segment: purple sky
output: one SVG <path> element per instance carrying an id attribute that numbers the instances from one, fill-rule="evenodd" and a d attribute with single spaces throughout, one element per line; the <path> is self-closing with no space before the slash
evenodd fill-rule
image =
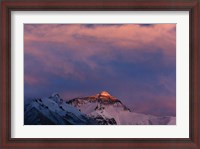
<path id="1" fill-rule="evenodd" d="M 24 27 L 24 59 L 25 99 L 31 99 L 35 97 L 48 97 L 54 92 L 58 92 L 62 98 L 67 100 L 73 98 L 94 95 L 105 90 L 122 101 L 126 105 L 131 109 L 138 112 L 159 115 L 176 115 L 176 24 L 165 24 L 143 25 L 131 24 L 107 25 L 101 24 L 97 25 L 87 24 L 76 24 L 72 25 L 62 24 L 26 24 Z"/>

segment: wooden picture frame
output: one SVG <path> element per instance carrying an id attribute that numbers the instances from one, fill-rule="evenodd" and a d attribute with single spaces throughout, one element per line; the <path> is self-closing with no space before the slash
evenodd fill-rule
<path id="1" fill-rule="evenodd" d="M 1 118 L 0 127 L 1 135 L 0 148 L 5 149 L 18 148 L 22 149 L 33 148 L 42 148 L 40 149 L 49 148 L 101 148 L 135 148 L 139 149 L 144 148 L 161 148 L 200 149 L 200 109 L 199 82 L 199 52 L 200 32 L 199 28 L 200 24 L 200 0 L 133 0 L 110 0 L 106 1 L 102 0 L 88 0 L 84 1 L 78 0 L 75 1 L 71 0 L 39 0 L 41 1 L 33 0 L 29 1 L 11 0 L 1 1 L 1 55 L 1 67 L 0 79 L 1 77 L 0 88 Z M 103 138 L 93 139 L 89 138 L 67 139 L 49 139 L 45 138 L 41 139 L 33 138 L 11 138 L 11 72 L 11 11 L 44 11 L 48 10 L 55 11 L 79 11 L 77 10 L 86 11 L 96 11 L 94 10 L 103 11 L 148 11 L 159 11 L 163 10 L 168 11 L 189 11 L 190 13 L 189 20 L 190 18 L 189 53 L 189 93 L 190 121 L 189 128 L 189 138 L 148 138 L 142 139 L 136 138 L 130 139 L 120 138 L 116 139 L 108 138 L 110 139 Z"/>

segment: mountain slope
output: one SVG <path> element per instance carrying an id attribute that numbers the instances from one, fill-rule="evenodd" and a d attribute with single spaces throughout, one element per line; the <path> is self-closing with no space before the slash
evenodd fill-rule
<path id="1" fill-rule="evenodd" d="M 25 106 L 24 123 L 26 125 L 37 125 L 35 124 L 42 125 L 48 124 L 51 125 L 67 125 L 65 124 L 71 125 L 78 124 L 76 125 L 87 124 L 96 124 L 96 121 L 88 117 L 77 109 L 70 105 L 65 103 L 59 96 L 58 94 L 54 94 L 48 98 L 44 98 L 34 99 L 28 104 Z"/>
<path id="2" fill-rule="evenodd" d="M 129 109 L 118 99 L 114 97 L 107 92 L 104 91 L 94 96 L 76 98 L 68 101 L 63 101 L 57 93 L 52 94 L 49 98 L 41 98 L 33 99 L 30 103 L 26 103 L 24 109 L 24 124 L 27 125 L 176 125 L 176 118 L 168 116 L 159 116 L 161 117 L 156 116 L 137 113 Z"/>
<path id="3" fill-rule="evenodd" d="M 76 98 L 68 101 L 67 103 L 75 107 L 88 116 L 99 121 L 100 125 L 102 120 L 106 121 L 107 120 L 111 120 L 118 125 L 165 125 L 169 124 L 170 125 L 174 125 L 175 123 L 175 117 L 171 117 L 167 116 L 163 117 L 159 117 L 151 115 L 141 114 L 133 112 L 132 112 L 118 99 L 112 96 L 107 92 L 104 91 L 94 96 L 81 98 Z"/>

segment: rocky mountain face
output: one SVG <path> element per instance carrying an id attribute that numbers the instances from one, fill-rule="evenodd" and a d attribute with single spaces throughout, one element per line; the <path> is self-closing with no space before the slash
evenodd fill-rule
<path id="1" fill-rule="evenodd" d="M 29 104 L 25 106 L 25 110 L 24 123 L 30 125 L 37 125 L 35 124 L 42 125 L 174 125 L 176 122 L 176 118 L 167 116 L 163 117 L 158 117 L 156 116 L 137 113 L 131 111 L 118 99 L 114 97 L 107 92 L 104 91 L 100 93 L 93 96 L 76 98 L 72 99 L 68 101 L 63 101 L 58 94 L 54 94 L 48 98 L 38 99 L 33 99 Z"/>

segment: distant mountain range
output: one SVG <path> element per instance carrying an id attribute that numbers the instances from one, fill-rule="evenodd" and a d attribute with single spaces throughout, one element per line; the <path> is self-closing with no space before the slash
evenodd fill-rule
<path id="1" fill-rule="evenodd" d="M 27 125 L 176 125 L 176 117 L 166 116 L 156 116 L 137 113 L 132 111 L 126 106 L 118 99 L 114 97 L 107 92 L 105 91 L 93 96 L 75 98 L 68 101 L 64 101 L 64 100 L 60 98 L 59 94 L 55 93 L 50 96 L 51 97 L 45 98 L 36 98 L 32 100 L 27 104 L 25 104 L 24 111 L 24 124 Z"/>

